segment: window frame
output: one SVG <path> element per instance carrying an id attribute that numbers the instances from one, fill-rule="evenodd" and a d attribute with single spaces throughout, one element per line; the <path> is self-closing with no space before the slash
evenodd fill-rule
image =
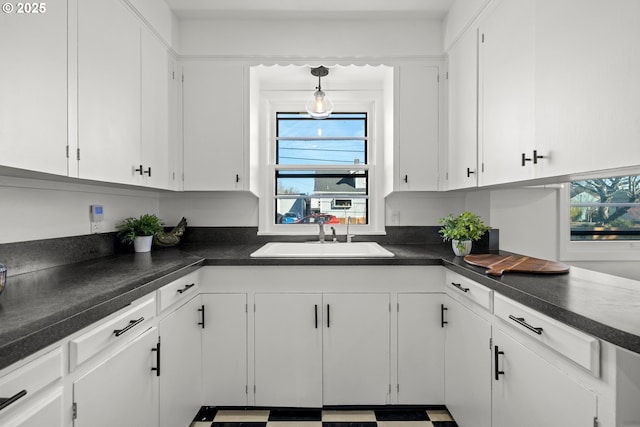
<path id="1" fill-rule="evenodd" d="M 302 110 L 308 92 L 298 94 L 290 92 L 275 91 L 263 95 L 260 116 L 262 122 L 260 139 L 261 161 L 260 169 L 261 185 L 259 201 L 259 235 L 306 235 L 318 233 L 318 226 L 314 224 L 275 224 L 274 217 L 276 198 L 276 133 L 277 121 L 276 114 Z M 382 161 L 383 146 L 382 127 L 384 119 L 382 109 L 382 94 L 376 91 L 358 91 L 356 92 L 331 92 L 335 111 L 342 113 L 367 113 L 367 120 L 367 165 L 352 165 L 348 168 L 368 170 L 368 224 L 350 224 L 349 234 L 385 234 L 383 179 L 383 168 L 378 166 Z M 346 233 L 346 224 L 335 224 L 336 231 L 339 235 Z M 278 169 L 295 169 L 296 165 L 281 165 Z M 345 166 L 339 166 L 344 170 Z"/>
<path id="2" fill-rule="evenodd" d="M 335 199 L 347 197 L 351 200 L 356 199 L 364 199 L 364 213 L 368 223 L 369 217 L 370 182 L 369 177 L 370 168 L 369 159 L 369 116 L 367 112 L 335 112 L 329 117 L 321 121 L 324 122 L 334 120 L 344 120 L 363 121 L 364 127 L 364 135 L 356 137 L 340 136 L 323 137 L 310 135 L 297 137 L 279 136 L 281 121 L 296 120 L 305 120 L 311 123 L 316 121 L 303 112 L 291 112 L 275 111 L 276 133 L 273 149 L 275 154 L 274 175 L 276 189 L 279 178 L 305 178 L 314 179 L 319 177 L 324 178 L 347 178 L 351 176 L 345 169 L 355 172 L 366 179 L 366 189 L 365 193 L 343 194 L 338 192 L 321 195 L 317 194 L 312 194 L 304 196 L 296 195 L 282 195 L 274 194 L 275 200 L 273 213 L 276 217 L 278 200 L 289 199 L 314 199 L 320 201 L 321 206 L 329 202 L 332 207 Z M 280 152 L 281 143 L 288 140 L 297 141 L 352 141 L 357 140 L 363 142 L 363 162 L 346 164 L 318 163 L 314 164 L 300 163 L 281 163 Z M 347 212 L 344 208 L 342 214 L 336 217 L 346 216 Z M 365 117 L 348 117 L 348 115 L 360 115 Z M 329 214 L 321 209 L 321 213 Z M 279 117 L 281 115 L 294 117 Z M 355 217 L 353 223 L 358 223 Z M 287 227 L 292 225 L 288 222 Z M 302 224 L 295 224 L 296 227 Z"/>
<path id="3" fill-rule="evenodd" d="M 640 240 L 594 240 L 572 241 L 571 238 L 570 192 L 571 182 L 566 182 L 561 187 L 559 194 L 559 258 L 563 261 L 635 261 L 640 260 Z M 571 180 L 575 181 L 590 179 L 609 178 L 614 174 L 607 174 L 605 175 L 585 178 L 581 177 L 576 177 Z M 637 172 L 628 174 L 629 175 L 637 175 Z M 621 176 L 628 175 L 623 173 Z"/>

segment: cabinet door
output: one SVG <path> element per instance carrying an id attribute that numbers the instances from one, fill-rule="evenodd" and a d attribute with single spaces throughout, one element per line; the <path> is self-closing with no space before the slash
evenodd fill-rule
<path id="1" fill-rule="evenodd" d="M 255 406 L 266 406 L 322 407 L 323 403 L 322 394 L 322 332 L 323 328 L 322 309 L 322 297 L 318 294 L 255 294 Z M 348 381 L 344 379 L 347 386 Z"/>
<path id="2" fill-rule="evenodd" d="M 171 76 L 169 68 L 167 51 L 165 47 L 149 30 L 143 29 L 141 40 L 141 71 L 142 75 L 141 84 L 141 155 L 140 162 L 142 166 L 141 184 L 157 188 L 167 188 L 169 181 L 168 175 L 169 169 L 169 99 Z"/>
<path id="3" fill-rule="evenodd" d="M 441 307 L 446 297 L 442 294 L 398 294 L 398 404 L 444 404 L 444 341 L 445 331 L 441 316 Z"/>
<path id="4" fill-rule="evenodd" d="M 455 300 L 447 297 L 445 352 L 445 404 L 458 424 L 462 426 L 491 427 L 491 349 L 490 345 L 491 333 L 491 324 Z"/>
<path id="5" fill-rule="evenodd" d="M 83 0 L 78 3 L 78 144 L 80 151 L 80 160 L 78 164 L 78 173 L 80 178 L 130 184 L 137 183 L 136 169 L 140 162 L 141 110 L 141 58 L 140 25 L 122 2 L 115 0 Z"/>
<path id="6" fill-rule="evenodd" d="M 494 367 L 494 377 L 492 388 L 492 414 L 494 427 L 535 427 L 543 425 L 554 425 L 566 427 L 577 427 L 593 425 L 597 407 L 596 395 L 507 334 L 497 328 L 494 334 L 494 354 L 498 363 Z M 494 379 L 498 373 L 498 380 Z"/>
<path id="7" fill-rule="evenodd" d="M 478 142 L 477 138 L 478 74 L 478 51 L 477 28 L 471 28 L 463 36 L 449 53 L 449 69 L 448 73 L 449 93 L 449 133 L 448 156 L 448 189 L 452 190 L 477 186 L 478 178 Z"/>
<path id="8" fill-rule="evenodd" d="M 324 294 L 323 299 L 324 320 L 323 347 L 323 405 L 376 405 L 389 404 L 390 388 L 390 302 L 388 294 Z"/>
<path id="9" fill-rule="evenodd" d="M 247 314 L 246 310 L 247 299 L 246 294 L 202 294 L 202 304 L 204 308 L 205 326 L 202 331 L 203 347 L 203 404 L 210 405 L 242 406 L 247 404 Z"/>
<path id="10" fill-rule="evenodd" d="M 489 185 L 522 180 L 534 177 L 534 168 L 531 160 L 522 165 L 522 153 L 529 159 L 534 149 L 535 137 L 535 51 L 534 47 L 535 30 L 534 0 L 503 0 L 498 2 L 480 25 L 480 136 L 483 166 L 480 185 Z"/>
<path id="11" fill-rule="evenodd" d="M 399 92 L 398 121 L 399 125 L 397 151 L 396 188 L 400 191 L 438 191 L 439 161 L 439 69 L 433 66 L 413 65 L 399 67 Z"/>
<path id="12" fill-rule="evenodd" d="M 67 176 L 67 1 L 59 0 L 54 2 L 42 3 L 5 3 L 9 6 L 45 5 L 46 9 L 44 13 L 0 13 L 0 111 L 0 165 Z"/>
<path id="13" fill-rule="evenodd" d="M 64 425 L 63 416 L 63 389 L 59 387 L 52 392 L 38 399 L 27 406 L 21 408 L 19 413 L 14 416 L 4 417 L 0 416 L 0 424 L 4 427 L 40 427 L 44 426 L 57 427 L 61 427 Z"/>
<path id="14" fill-rule="evenodd" d="M 158 330 L 152 327 L 125 347 L 111 356 L 73 383 L 73 398 L 77 408 L 77 417 L 74 421 L 74 427 L 106 427 L 121 426 L 158 427 L 158 381 L 157 372 L 151 369 L 157 366 L 157 352 L 152 351 L 158 343 Z"/>
<path id="15" fill-rule="evenodd" d="M 177 61 L 172 56 L 168 56 L 168 66 L 171 78 L 169 82 L 169 99 L 168 103 L 169 107 L 168 160 L 168 172 L 167 176 L 169 189 L 174 190 L 182 190 L 182 145 L 180 141 L 180 130 L 179 117 L 182 111 L 181 104 L 178 92 L 178 83 L 179 73 Z"/>
<path id="16" fill-rule="evenodd" d="M 244 148 L 245 144 L 244 131 L 244 107 L 245 87 L 244 69 L 242 65 L 207 62 L 200 61 L 183 63 L 183 86 L 184 178 L 184 190 L 204 191 L 209 190 L 241 190 L 245 188 L 244 163 Z"/>
<path id="17" fill-rule="evenodd" d="M 640 26 L 637 18 L 640 14 L 640 2 L 633 0 L 617 0 L 611 3 L 594 0 L 536 0 L 536 134 L 539 150 L 546 158 L 540 161 L 543 176 L 553 176 L 640 165 L 640 110 L 637 103 L 640 98 L 640 80 L 637 73 L 640 68 Z M 580 17 L 576 19 L 576 9 Z"/>
<path id="18" fill-rule="evenodd" d="M 161 350 L 161 373 L 159 378 L 160 420 L 160 427 L 184 426 L 188 425 L 201 406 L 202 372 L 201 334 L 202 326 L 198 324 L 201 320 L 201 300 L 198 295 L 159 322 L 159 327 Z"/>

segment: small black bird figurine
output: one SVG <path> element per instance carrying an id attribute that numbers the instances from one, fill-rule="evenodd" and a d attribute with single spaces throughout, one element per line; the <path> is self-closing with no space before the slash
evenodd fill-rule
<path id="1" fill-rule="evenodd" d="M 178 224 L 178 225 L 168 232 L 163 232 L 157 233 L 154 237 L 153 241 L 157 246 L 168 247 L 177 245 L 180 241 L 180 238 L 183 234 L 186 228 L 187 224 L 187 220 L 183 217 Z"/>

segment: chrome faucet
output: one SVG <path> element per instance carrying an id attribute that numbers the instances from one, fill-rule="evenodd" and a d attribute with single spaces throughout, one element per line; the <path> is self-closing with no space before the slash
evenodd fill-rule
<path id="1" fill-rule="evenodd" d="M 347 222 L 346 237 L 346 241 L 347 243 L 351 243 L 353 235 L 349 234 L 349 227 L 351 220 L 351 216 L 347 217 Z"/>
<path id="2" fill-rule="evenodd" d="M 317 221 L 317 223 L 319 227 L 319 241 L 323 243 L 325 242 L 325 232 L 323 227 L 324 223 L 324 221 L 320 219 L 320 220 Z"/>

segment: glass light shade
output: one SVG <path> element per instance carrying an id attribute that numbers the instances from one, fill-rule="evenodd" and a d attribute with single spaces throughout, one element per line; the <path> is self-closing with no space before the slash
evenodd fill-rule
<path id="1" fill-rule="evenodd" d="M 314 99 L 308 101 L 306 105 L 306 110 L 312 118 L 319 119 L 323 119 L 328 117 L 332 112 L 334 107 L 332 102 L 326 97 L 325 93 L 321 90 L 317 90 L 314 94 Z"/>

